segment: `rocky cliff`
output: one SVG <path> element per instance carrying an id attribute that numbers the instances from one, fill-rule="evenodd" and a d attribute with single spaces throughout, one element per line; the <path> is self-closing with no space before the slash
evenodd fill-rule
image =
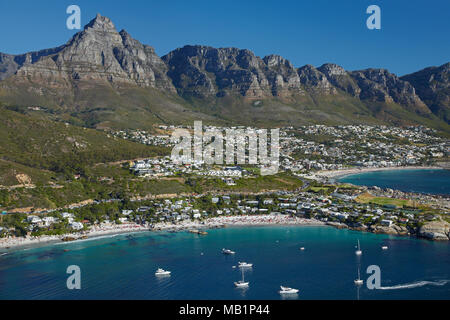
<path id="1" fill-rule="evenodd" d="M 419 236 L 425 238 L 432 240 L 450 240 L 450 225 L 448 222 L 441 220 L 437 221 L 433 221 L 425 223 L 419 230 L 418 233 Z"/>
<path id="2" fill-rule="evenodd" d="M 23 55 L 15 56 L 4 55 L 0 60 L 0 79 L 4 79 L 14 74 L 15 81 L 31 82 L 36 84 L 49 85 L 56 88 L 71 88 L 76 81 L 84 80 L 89 81 L 100 81 L 107 82 L 115 86 L 128 85 L 135 85 L 141 87 L 151 87 L 176 92 L 167 74 L 167 68 L 163 61 L 156 55 L 154 49 L 135 40 L 125 31 L 117 32 L 113 23 L 108 18 L 98 15 L 90 23 L 85 26 L 84 30 L 78 33 L 66 44 L 57 48 L 28 53 Z"/>
<path id="3" fill-rule="evenodd" d="M 401 77 L 401 79 L 409 82 L 415 89 L 420 98 L 426 103 L 433 113 L 444 119 L 448 123 L 450 123 L 450 63 L 447 63 L 439 67 L 430 67 L 414 73 Z"/>

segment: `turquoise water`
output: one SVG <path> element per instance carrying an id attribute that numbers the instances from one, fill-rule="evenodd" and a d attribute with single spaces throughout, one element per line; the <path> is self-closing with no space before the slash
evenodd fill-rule
<path id="1" fill-rule="evenodd" d="M 357 185 L 376 186 L 383 188 L 390 188 L 407 192 L 413 192 L 435 194 L 441 194 L 450 195 L 450 170 L 428 169 L 415 169 L 411 170 L 394 170 L 370 172 L 350 175 L 337 179 L 341 182 L 354 184 Z"/>
<path id="2" fill-rule="evenodd" d="M 199 236 L 185 232 L 175 233 L 143 233 L 98 239 L 11 252 L 0 257 L 0 299 L 281 299 L 278 291 L 280 285 L 301 289 L 300 293 L 290 299 L 358 299 L 390 299 L 450 299 L 450 244 L 446 242 L 432 242 L 413 238 L 378 235 L 328 227 L 296 226 L 270 226 L 266 227 L 234 227 L 210 230 L 208 236 Z M 370 290 L 364 285 L 358 291 L 353 282 L 357 275 L 357 264 L 361 265 L 362 278 L 367 279 L 366 268 L 370 265 L 378 265 L 381 269 L 381 283 L 383 290 Z M 67 290 L 66 285 L 66 268 L 70 265 L 78 265 L 81 269 L 81 290 Z M 236 289 L 232 283 L 241 277 L 238 268 L 233 268 L 239 261 L 253 262 L 254 267 L 245 273 L 245 279 L 251 282 L 248 290 Z M 172 271 L 172 277 L 156 279 L 154 272 L 159 267 Z M 354 254 L 357 238 L 361 243 L 363 255 L 359 258 Z M 222 247 L 237 251 L 235 256 L 226 256 L 221 253 Z M 381 250 L 381 245 L 388 245 L 390 250 Z M 299 247 L 306 247 L 300 252 Z"/>

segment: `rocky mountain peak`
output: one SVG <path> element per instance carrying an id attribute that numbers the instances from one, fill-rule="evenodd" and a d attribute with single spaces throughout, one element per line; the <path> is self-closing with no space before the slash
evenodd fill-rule
<path id="1" fill-rule="evenodd" d="M 102 16 L 98 13 L 95 18 L 88 23 L 84 28 L 84 30 L 87 30 L 92 29 L 96 31 L 111 32 L 117 32 L 117 31 L 112 21 L 107 17 Z"/>
<path id="2" fill-rule="evenodd" d="M 3 67 L 5 74 L 11 74 L 11 70 L 15 72 L 15 76 L 18 80 L 40 85 L 43 81 L 50 81 L 52 87 L 70 90 L 81 81 L 103 84 L 108 83 L 116 87 L 134 85 L 142 87 L 151 87 L 172 92 L 176 91 L 167 75 L 167 68 L 163 61 L 156 55 L 153 48 L 142 44 L 133 38 L 124 30 L 119 33 L 109 18 L 98 15 L 86 25 L 83 30 L 77 33 L 63 46 L 53 49 L 44 50 L 14 57 L 13 61 L 20 61 L 14 65 L 9 62 L 10 68 Z M 12 60 L 6 57 L 2 60 Z"/>

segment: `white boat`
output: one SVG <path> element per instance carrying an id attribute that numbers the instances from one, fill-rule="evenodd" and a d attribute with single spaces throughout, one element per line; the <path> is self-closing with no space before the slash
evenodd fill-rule
<path id="1" fill-rule="evenodd" d="M 278 292 L 281 294 L 295 294 L 299 292 L 299 290 L 297 289 L 281 286 L 280 285 L 281 290 Z"/>
<path id="2" fill-rule="evenodd" d="M 300 250 L 303 251 L 306 249 L 303 247 L 301 247 Z"/>
<path id="3" fill-rule="evenodd" d="M 227 249 L 223 248 L 222 251 L 223 254 L 231 254 L 229 255 L 234 254 L 235 254 L 235 252 L 229 249 Z"/>
<path id="4" fill-rule="evenodd" d="M 236 282 L 234 282 L 234 285 L 238 288 L 245 288 L 249 286 L 249 282 L 245 282 L 244 277 L 244 272 L 241 268 L 242 278 L 243 279 Z"/>
<path id="5" fill-rule="evenodd" d="M 161 268 L 158 268 L 156 272 L 155 273 L 156 276 L 170 275 L 171 273 L 171 271 L 168 271 Z"/>
<path id="6" fill-rule="evenodd" d="M 358 238 L 357 250 L 355 252 L 356 255 L 361 255 L 362 254 L 362 250 L 360 248 L 360 243 Z"/>
<path id="7" fill-rule="evenodd" d="M 241 281 L 234 282 L 235 286 L 239 288 L 244 288 L 249 286 L 249 282 L 247 282 L 240 280 Z"/>
<path id="8" fill-rule="evenodd" d="M 250 268 L 254 265 L 252 263 L 242 262 L 238 262 L 240 268 Z"/>
<path id="9" fill-rule="evenodd" d="M 382 246 L 382 248 L 381 246 L 382 250 L 387 250 L 388 248 L 388 246 Z"/>
<path id="10" fill-rule="evenodd" d="M 355 285 L 359 286 L 363 284 L 363 280 L 361 279 L 360 278 L 360 270 L 358 266 L 358 278 L 354 280 Z"/>

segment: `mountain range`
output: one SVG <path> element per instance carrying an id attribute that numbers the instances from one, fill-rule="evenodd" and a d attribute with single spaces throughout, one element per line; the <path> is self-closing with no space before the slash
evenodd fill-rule
<path id="1" fill-rule="evenodd" d="M 431 67 L 400 77 L 384 69 L 371 69 L 348 71 L 335 64 L 327 63 L 317 68 L 311 65 L 296 68 L 286 59 L 278 55 L 271 55 L 261 58 L 249 50 L 233 48 L 218 48 L 196 45 L 179 48 L 162 57 L 158 56 L 153 48 L 134 39 L 124 30 L 118 32 L 111 20 L 99 14 L 65 44 L 55 48 L 15 55 L 0 53 L 0 102 L 4 107 L 17 109 L 25 113 L 38 112 L 51 119 L 64 121 L 77 125 L 99 128 L 151 128 L 154 123 L 179 124 L 199 120 L 210 123 L 270 126 L 316 124 L 343 124 L 356 123 L 402 125 L 425 125 L 444 131 L 450 131 L 450 95 L 449 78 L 450 62 L 438 67 Z"/>

